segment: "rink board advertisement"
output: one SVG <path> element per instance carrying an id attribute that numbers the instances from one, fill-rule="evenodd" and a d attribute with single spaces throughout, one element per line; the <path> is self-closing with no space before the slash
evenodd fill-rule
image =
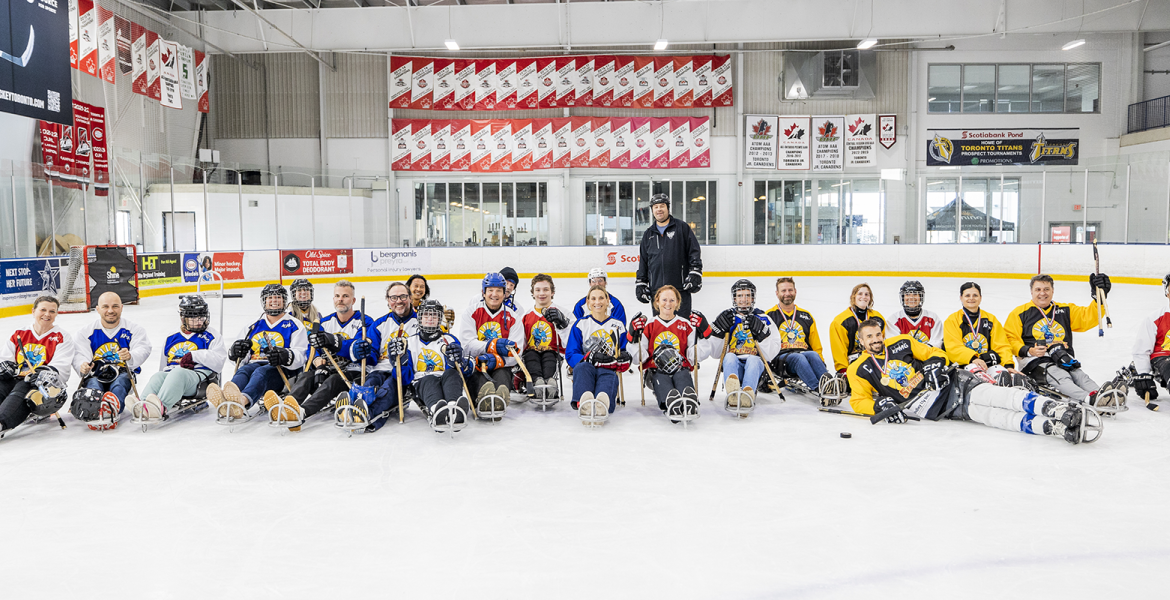
<path id="1" fill-rule="evenodd" d="M 352 250 L 325 249 L 282 251 L 281 268 L 282 277 L 287 276 L 304 276 L 339 274 L 349 274 L 353 272 Z"/>
<path id="2" fill-rule="evenodd" d="M 969 166 L 1028 165 L 1038 164 L 1077 165 L 1079 157 L 1079 128 L 1046 128 L 1042 129 L 928 129 L 928 138 L 926 142 L 927 166 Z"/>
<path id="3" fill-rule="evenodd" d="M 0 111 L 61 124 L 71 124 L 72 89 L 71 85 L 69 9 L 66 2 L 28 2 L 20 0 L 0 0 Z"/>
<path id="4" fill-rule="evenodd" d="M 0 261 L 0 293 L 8 300 L 16 300 L 24 298 L 30 300 L 37 296 L 44 294 L 54 295 L 61 286 L 63 277 L 67 274 L 68 258 L 49 258 L 47 259 L 28 259 Z"/>
<path id="5" fill-rule="evenodd" d="M 430 269 L 431 259 L 430 250 L 425 248 L 388 248 L 386 249 L 365 249 L 357 250 L 354 259 L 354 274 L 361 276 L 371 276 L 406 275 L 426 272 Z"/>
<path id="6" fill-rule="evenodd" d="M 166 253 L 162 254 L 138 254 L 138 285 L 141 287 L 157 285 L 171 285 L 183 282 L 183 256 L 178 253 Z"/>

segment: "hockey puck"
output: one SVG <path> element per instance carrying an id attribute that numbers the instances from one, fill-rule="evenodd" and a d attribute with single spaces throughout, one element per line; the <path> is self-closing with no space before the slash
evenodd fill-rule
<path id="1" fill-rule="evenodd" d="M 852 437 L 850 432 L 842 432 L 840 435 L 841 438 L 848 439 Z"/>

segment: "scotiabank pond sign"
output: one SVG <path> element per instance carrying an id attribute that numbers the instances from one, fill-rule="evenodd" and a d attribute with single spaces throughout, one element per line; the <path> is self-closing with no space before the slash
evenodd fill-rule
<path id="1" fill-rule="evenodd" d="M 1079 149 L 1079 129 L 1075 128 L 1047 129 L 928 129 L 929 138 L 926 142 L 927 166 L 982 166 L 1047 164 L 1078 165 Z"/>
<path id="2" fill-rule="evenodd" d="M 430 250 L 425 248 L 390 248 L 386 249 L 354 249 L 354 275 L 386 276 L 407 275 L 415 273 L 427 273 L 430 268 Z"/>

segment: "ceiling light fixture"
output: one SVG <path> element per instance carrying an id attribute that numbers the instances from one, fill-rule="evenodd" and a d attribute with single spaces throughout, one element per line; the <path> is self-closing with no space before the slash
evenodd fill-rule
<path id="1" fill-rule="evenodd" d="M 447 49 L 451 51 L 457 51 L 460 49 L 458 44 L 455 40 L 451 39 L 447 39 L 444 43 Z"/>
<path id="2" fill-rule="evenodd" d="M 664 38 L 656 41 L 654 45 L 654 51 L 662 51 L 666 49 L 668 45 L 668 40 Z"/>
<path id="3" fill-rule="evenodd" d="M 860 42 L 856 47 L 863 50 L 871 48 L 878 44 L 878 39 L 865 39 Z"/>
<path id="4" fill-rule="evenodd" d="M 1086 40 L 1083 38 L 1071 41 L 1067 43 L 1062 46 L 1062 50 L 1066 50 L 1065 51 L 1073 49 L 1085 44 Z"/>

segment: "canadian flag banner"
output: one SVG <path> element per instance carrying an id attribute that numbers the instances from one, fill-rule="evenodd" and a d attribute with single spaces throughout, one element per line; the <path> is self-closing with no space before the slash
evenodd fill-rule
<path id="1" fill-rule="evenodd" d="M 78 69 L 94 77 L 98 77 L 99 62 L 98 55 L 98 31 L 97 12 L 93 0 L 78 0 Z"/>
<path id="2" fill-rule="evenodd" d="M 576 74 L 575 57 L 557 57 L 556 62 L 556 77 L 557 95 L 556 104 L 552 107 L 571 107 L 575 105 L 575 97 L 576 89 L 574 78 Z"/>
<path id="3" fill-rule="evenodd" d="M 497 84 L 496 65 L 495 60 L 476 60 L 475 89 L 475 99 L 474 110 L 483 111 L 489 111 L 496 110 L 497 96 L 496 82 Z"/>
<path id="4" fill-rule="evenodd" d="M 412 75 L 411 79 L 410 108 L 420 110 L 431 110 L 433 106 L 434 70 L 434 59 L 416 58 L 412 60 Z"/>
<path id="5" fill-rule="evenodd" d="M 574 101 L 576 106 L 593 106 L 593 78 L 594 73 L 595 57 L 591 56 L 584 57 L 576 57 L 575 63 L 576 73 L 574 78 L 575 94 Z"/>
<path id="6" fill-rule="evenodd" d="M 162 98 L 160 76 L 161 72 L 160 51 L 160 40 L 157 34 L 147 29 L 146 36 L 147 82 L 146 95 L 152 99 L 161 101 Z"/>
<path id="7" fill-rule="evenodd" d="M 596 56 L 594 60 L 594 76 L 592 105 L 602 107 L 614 107 L 614 90 L 615 86 L 614 73 L 616 56 Z"/>
<path id="8" fill-rule="evenodd" d="M 557 108 L 557 74 L 556 59 L 552 57 L 535 59 L 537 88 L 537 109 Z"/>
<path id="9" fill-rule="evenodd" d="M 390 61 L 391 76 L 389 108 L 410 109 L 410 103 L 412 84 L 412 61 L 411 57 L 391 56 Z"/>
<path id="10" fill-rule="evenodd" d="M 137 94 L 147 95 L 147 64 L 146 29 L 137 23 L 131 23 L 131 29 L 132 91 Z"/>
<path id="11" fill-rule="evenodd" d="M 516 104 L 517 109 L 538 109 L 539 87 L 537 76 L 536 59 L 520 59 L 515 62 L 516 77 L 518 82 Z"/>
<path id="12" fill-rule="evenodd" d="M 455 59 L 435 59 L 433 66 L 434 78 L 433 105 L 435 110 L 454 110 L 455 92 L 457 86 L 455 76 Z"/>
<path id="13" fill-rule="evenodd" d="M 507 110 L 516 109 L 518 97 L 517 90 L 519 85 L 516 70 L 516 60 L 507 60 L 505 61 L 496 61 L 496 75 L 493 82 L 497 93 L 497 103 L 500 109 Z"/>
<path id="14" fill-rule="evenodd" d="M 671 169 L 672 168 L 710 168 L 709 117 L 568 117 L 570 118 L 470 120 L 391 119 L 392 169 L 396 171 L 444 171 L 503 172 L 573 168 Z M 60 145 L 63 157 L 66 143 L 64 130 Z"/>
<path id="15" fill-rule="evenodd" d="M 195 51 L 196 90 L 198 106 L 198 112 L 209 113 L 208 65 L 206 56 L 203 52 Z"/>
<path id="16" fill-rule="evenodd" d="M 674 58 L 670 57 L 655 57 L 654 62 L 654 93 L 653 108 L 660 109 L 674 108 L 675 84 Z"/>
<path id="17" fill-rule="evenodd" d="M 696 56 L 692 58 L 692 72 L 695 84 L 695 88 L 693 96 L 693 107 L 710 107 L 712 102 L 712 83 L 711 76 L 712 56 Z"/>
<path id="18" fill-rule="evenodd" d="M 115 24 L 113 12 L 97 4 L 97 19 L 98 23 L 97 30 L 99 77 L 110 84 L 114 83 L 117 53 Z"/>
<path id="19" fill-rule="evenodd" d="M 456 86 L 453 109 L 466 111 L 475 109 L 475 96 L 476 60 L 456 59 L 454 63 L 454 75 Z"/>
<path id="20" fill-rule="evenodd" d="M 674 108 L 689 108 L 693 107 L 695 89 L 696 85 L 693 74 L 691 57 L 675 57 L 674 62 L 675 90 L 674 95 Z"/>
<path id="21" fill-rule="evenodd" d="M 654 108 L 654 57 L 636 56 L 633 63 L 634 85 L 632 94 L 633 108 L 642 108 L 649 109 Z"/>
<path id="22" fill-rule="evenodd" d="M 613 98 L 614 98 L 613 106 L 616 107 L 628 108 L 633 106 L 634 74 L 634 57 L 615 57 Z"/>

